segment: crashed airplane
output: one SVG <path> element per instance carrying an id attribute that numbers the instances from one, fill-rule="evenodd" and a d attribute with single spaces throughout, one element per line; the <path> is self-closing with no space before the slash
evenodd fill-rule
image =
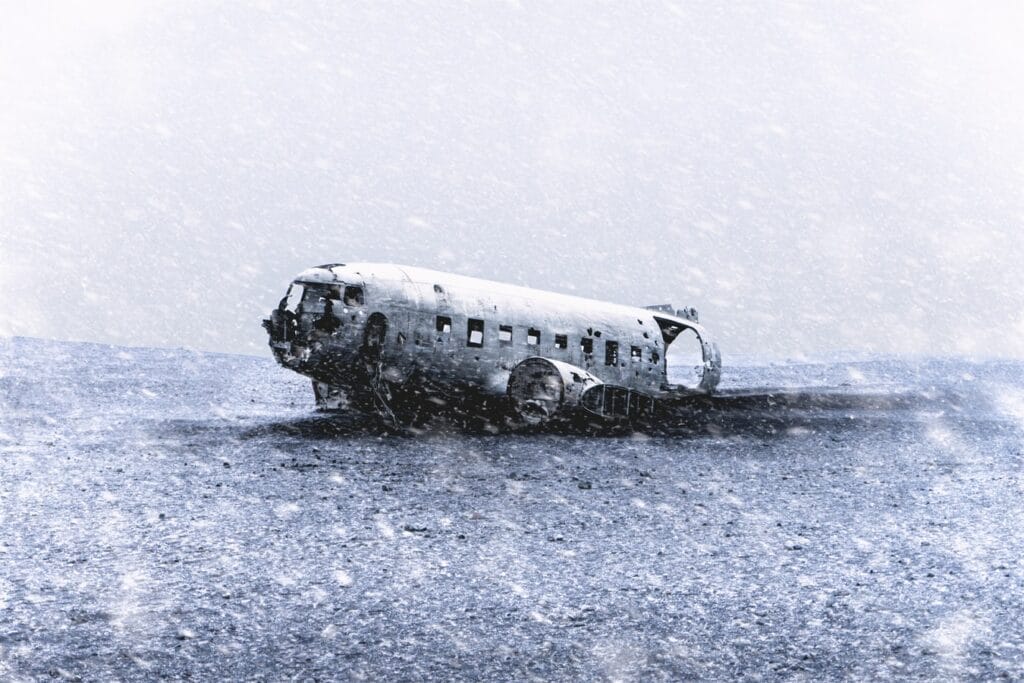
<path id="1" fill-rule="evenodd" d="M 430 415 L 448 411 L 513 428 L 578 421 L 639 425 L 654 419 L 659 403 L 691 394 L 712 394 L 721 377 L 721 355 L 693 309 L 674 310 L 670 305 L 632 307 L 418 268 L 387 264 L 357 263 L 320 265 L 300 273 L 264 324 L 275 359 L 283 366 L 311 378 L 317 406 L 321 409 L 374 411 L 395 427 L 413 427 Z M 687 382 L 671 376 L 667 351 L 688 342 L 694 361 Z"/>

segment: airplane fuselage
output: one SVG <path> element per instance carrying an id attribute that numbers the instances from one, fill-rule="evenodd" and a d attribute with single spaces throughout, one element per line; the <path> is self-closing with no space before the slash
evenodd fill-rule
<path id="1" fill-rule="evenodd" d="M 386 264 L 357 263 L 321 266 L 299 273 L 279 306 L 266 323 L 274 356 L 281 364 L 313 379 L 319 405 L 330 406 L 332 398 L 378 392 L 384 382 L 389 396 L 411 386 L 447 401 L 452 395 L 507 399 L 516 385 L 521 394 L 525 377 L 512 377 L 526 359 L 541 359 L 528 366 L 552 376 L 528 390 L 564 401 L 567 384 L 580 381 L 579 391 L 601 383 L 651 400 L 685 391 L 711 393 L 720 378 L 720 358 L 705 329 L 692 319 L 668 311 L 626 306 L 424 269 Z M 683 387 L 668 383 L 665 349 L 684 331 L 693 333 L 700 348 L 703 367 L 695 386 Z"/>

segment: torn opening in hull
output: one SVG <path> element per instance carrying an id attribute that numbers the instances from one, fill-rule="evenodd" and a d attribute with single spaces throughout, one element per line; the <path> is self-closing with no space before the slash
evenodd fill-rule
<path id="1" fill-rule="evenodd" d="M 687 328 L 680 332 L 666 350 L 666 377 L 669 384 L 696 390 L 699 386 L 704 373 L 704 357 L 701 340 L 693 329 Z"/>
<path id="2" fill-rule="evenodd" d="M 704 327 L 690 319 L 655 316 L 655 320 L 660 327 L 667 354 L 671 355 L 676 344 L 682 344 L 682 353 L 678 359 L 673 361 L 674 371 L 666 358 L 666 390 L 694 391 L 704 393 L 712 393 L 721 379 L 721 356 L 717 346 L 711 339 L 710 335 Z M 685 381 L 689 381 L 685 374 L 685 367 L 696 360 L 687 354 L 693 347 L 693 340 L 696 340 L 696 346 L 699 351 L 699 362 L 694 363 L 697 377 L 693 386 L 686 384 L 677 384 L 668 374 L 671 372 Z"/>

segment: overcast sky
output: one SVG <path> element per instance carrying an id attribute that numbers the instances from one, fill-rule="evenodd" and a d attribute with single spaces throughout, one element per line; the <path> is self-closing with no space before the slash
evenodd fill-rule
<path id="1" fill-rule="evenodd" d="M 626 303 L 693 305 L 718 336 L 724 356 L 817 357 L 842 352 L 1024 356 L 1024 4 L 967 2 L 703 3 L 254 3 L 97 1 L 45 3 L 0 2 L 0 333 L 263 354 L 267 339 L 258 321 L 277 303 L 292 275 L 312 264 L 340 261 L 386 261 L 431 267 Z"/>

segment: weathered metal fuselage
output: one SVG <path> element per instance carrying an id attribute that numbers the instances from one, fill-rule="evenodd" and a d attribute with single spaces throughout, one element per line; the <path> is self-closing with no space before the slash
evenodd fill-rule
<path id="1" fill-rule="evenodd" d="M 650 401 L 686 392 L 710 393 L 716 387 L 722 370 L 718 350 L 690 310 L 680 313 L 619 305 L 413 267 L 363 263 L 325 265 L 299 273 L 285 298 L 265 323 L 273 352 L 280 364 L 313 379 L 318 404 L 328 408 L 361 403 L 388 414 L 390 401 L 404 392 L 445 402 L 457 398 L 534 407 L 545 418 L 572 402 L 597 414 L 618 412 L 620 417 L 646 409 Z M 684 331 L 692 332 L 700 346 L 702 365 L 696 382 L 687 388 L 667 382 L 666 348 Z"/>

